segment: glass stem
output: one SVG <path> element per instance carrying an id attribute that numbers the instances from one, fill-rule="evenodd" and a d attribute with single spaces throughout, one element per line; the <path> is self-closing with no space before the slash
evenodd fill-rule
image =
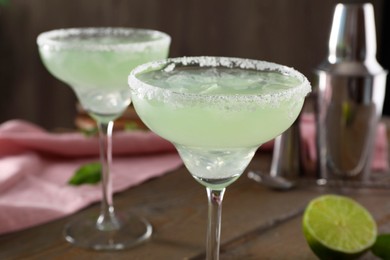
<path id="1" fill-rule="evenodd" d="M 222 206 L 223 196 L 226 189 L 218 190 L 213 190 L 209 188 L 206 188 L 208 197 L 208 227 L 207 231 L 206 252 L 206 260 L 218 260 L 219 258 L 220 239 L 221 227 L 221 220 Z"/>
<path id="2" fill-rule="evenodd" d="M 112 161 L 112 139 L 113 121 L 110 121 L 107 123 L 98 122 L 99 138 L 100 153 L 101 169 L 102 179 L 101 177 L 102 189 L 102 193 L 101 211 L 98 219 L 96 225 L 99 230 L 106 231 L 118 230 L 120 228 L 120 224 L 114 213 L 114 209 L 112 195 L 112 182 L 110 172 Z"/>

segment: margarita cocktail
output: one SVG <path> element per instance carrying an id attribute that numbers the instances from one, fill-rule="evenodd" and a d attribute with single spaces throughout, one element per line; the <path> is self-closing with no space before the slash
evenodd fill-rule
<path id="1" fill-rule="evenodd" d="M 114 120 L 121 115 L 131 102 L 129 90 L 127 86 L 126 78 L 131 70 L 138 65 L 155 60 L 166 58 L 168 54 L 171 39 L 167 34 L 152 30 L 125 28 L 72 28 L 55 30 L 43 33 L 38 36 L 37 41 L 41 58 L 46 67 L 55 77 L 71 86 L 83 107 L 96 121 L 99 129 L 100 149 L 102 168 L 102 182 L 103 194 L 101 212 L 97 219 L 85 219 L 77 220 L 66 227 L 65 234 L 68 241 L 77 245 L 97 249 L 120 249 L 132 246 L 150 237 L 152 231 L 151 226 L 146 220 L 130 215 L 123 215 L 115 213 L 112 198 L 110 170 L 112 157 L 111 152 L 111 138 Z"/>
<path id="2" fill-rule="evenodd" d="M 225 188 L 239 177 L 248 165 L 259 146 L 279 135 L 292 124 L 300 112 L 306 95 L 312 89 L 304 76 L 291 68 L 267 62 L 234 58 L 212 57 L 183 57 L 144 64 L 134 69 L 129 77 L 129 83 L 133 104 L 139 116 L 151 130 L 174 144 L 189 171 L 196 180 L 206 187 L 209 199 L 209 220 L 207 250 L 207 259 L 219 259 L 219 244 L 221 205 Z"/>

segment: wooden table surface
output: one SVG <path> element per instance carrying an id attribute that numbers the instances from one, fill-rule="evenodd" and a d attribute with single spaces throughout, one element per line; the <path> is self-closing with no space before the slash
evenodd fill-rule
<path id="1" fill-rule="evenodd" d="M 133 211 L 149 220 L 154 228 L 152 238 L 139 246 L 121 251 L 95 251 L 78 248 L 66 242 L 62 234 L 64 225 L 74 218 L 86 213 L 99 212 L 101 204 L 97 203 L 73 215 L 32 228 L 0 236 L 0 259 L 158 259 L 204 259 L 207 217 L 207 198 L 205 189 L 195 181 L 184 167 L 115 195 L 114 202 L 117 211 Z M 303 235 L 301 223 L 303 210 L 310 200 L 324 193 L 340 193 L 356 199 L 372 213 L 378 225 L 380 233 L 390 233 L 390 189 L 347 189 L 343 191 L 309 185 L 303 186 L 287 191 L 278 191 L 269 189 L 249 179 L 245 172 L 237 181 L 228 187 L 224 197 L 222 219 L 221 250 L 221 259 L 317 259 L 308 246 Z M 270 167 L 272 153 L 258 151 L 248 168 L 267 172 Z M 377 259 L 369 252 L 361 259 Z M 388 126 L 390 121 L 386 120 Z"/>

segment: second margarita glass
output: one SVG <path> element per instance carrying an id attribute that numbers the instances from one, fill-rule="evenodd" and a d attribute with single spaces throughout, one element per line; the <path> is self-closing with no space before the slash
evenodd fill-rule
<path id="1" fill-rule="evenodd" d="M 167 57 L 171 39 L 167 34 L 152 30 L 125 28 L 73 28 L 69 29 L 60 29 L 42 33 L 38 36 L 37 41 L 42 61 L 51 74 L 71 86 L 83 107 L 97 121 L 100 139 L 100 153 L 102 168 L 102 188 L 103 192 L 100 215 L 93 218 L 85 218 L 77 219 L 65 227 L 65 236 L 68 241 L 78 246 L 96 249 L 116 250 L 133 246 L 149 238 L 152 232 L 152 227 L 145 219 L 128 214 L 119 214 L 115 212 L 112 197 L 110 169 L 112 160 L 111 147 L 113 124 L 114 120 L 119 117 L 131 102 L 126 80 L 128 74 L 134 67 L 143 63 Z"/>

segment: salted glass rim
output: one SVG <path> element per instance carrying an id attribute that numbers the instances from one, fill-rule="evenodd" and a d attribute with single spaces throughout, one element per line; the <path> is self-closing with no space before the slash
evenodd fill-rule
<path id="1" fill-rule="evenodd" d="M 169 44 L 171 41 L 171 37 L 166 33 L 161 31 L 150 29 L 126 27 L 74 27 L 72 28 L 64 28 L 47 31 L 40 33 L 37 37 L 37 44 L 41 47 L 48 46 L 59 50 L 64 49 L 83 49 L 93 51 L 104 51 L 127 50 L 135 50 L 140 49 L 141 51 L 146 48 Z M 64 41 L 63 39 L 72 37 L 104 36 L 128 36 L 135 35 L 137 34 L 152 35 L 151 39 L 145 40 L 143 41 L 119 43 L 108 42 L 104 43 L 100 42 L 92 43 L 90 42 L 86 43 L 71 41 Z"/>
<path id="2" fill-rule="evenodd" d="M 297 98 L 304 98 L 311 90 L 311 85 L 307 78 L 300 72 L 291 67 L 271 62 L 259 60 L 230 57 L 204 56 L 195 56 L 193 57 L 186 57 L 170 58 L 146 63 L 138 66 L 132 70 L 128 78 L 128 82 L 130 89 L 138 95 L 151 99 L 158 98 L 166 100 L 173 99 L 178 100 L 183 99 L 187 100 L 198 101 L 207 99 L 207 102 L 214 102 L 230 100 L 259 103 L 258 102 L 274 103 L 284 99 Z M 277 92 L 260 94 L 215 94 L 185 93 L 163 88 L 146 83 L 136 77 L 137 75 L 156 70 L 173 70 L 177 63 L 184 66 L 197 65 L 200 67 L 224 67 L 229 68 L 252 69 L 261 71 L 276 72 L 297 78 L 301 83 L 288 89 L 284 89 Z"/>

